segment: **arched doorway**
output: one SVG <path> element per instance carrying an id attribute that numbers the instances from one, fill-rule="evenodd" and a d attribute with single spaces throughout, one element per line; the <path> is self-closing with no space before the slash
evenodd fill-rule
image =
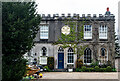
<path id="1" fill-rule="evenodd" d="M 58 50 L 58 69 L 64 69 L 64 49 L 60 46 Z"/>

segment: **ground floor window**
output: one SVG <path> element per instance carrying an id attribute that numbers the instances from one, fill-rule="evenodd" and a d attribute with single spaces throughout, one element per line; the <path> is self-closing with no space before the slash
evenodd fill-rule
<path id="1" fill-rule="evenodd" d="M 47 64 L 47 57 L 40 57 L 40 64 L 45 65 Z"/>
<path id="2" fill-rule="evenodd" d="M 73 50 L 74 49 L 70 48 L 68 50 L 68 54 L 67 58 L 68 56 L 67 62 L 70 63 L 74 63 L 74 55 Z"/>
<path id="3" fill-rule="evenodd" d="M 92 62 L 91 53 L 91 49 L 90 48 L 86 48 L 84 52 L 84 63 L 86 64 L 90 64 Z"/>
<path id="4" fill-rule="evenodd" d="M 106 64 L 107 62 L 107 50 L 105 48 L 101 48 L 100 51 L 99 58 L 100 64 Z"/>

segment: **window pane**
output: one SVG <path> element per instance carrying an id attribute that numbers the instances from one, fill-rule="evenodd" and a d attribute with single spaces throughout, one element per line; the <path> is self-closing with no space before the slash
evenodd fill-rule
<path id="1" fill-rule="evenodd" d="M 106 25 L 103 25 L 99 27 L 99 38 L 102 39 L 107 39 L 107 29 Z"/>
<path id="2" fill-rule="evenodd" d="M 48 33 L 49 29 L 48 31 L 48 25 L 44 25 L 40 26 L 40 39 L 48 39 Z"/>
<path id="3" fill-rule="evenodd" d="M 84 63 L 91 63 L 91 59 L 92 61 L 91 56 L 91 52 L 90 48 L 86 48 L 84 52 Z"/>
<path id="4" fill-rule="evenodd" d="M 74 57 L 73 50 L 74 49 L 70 48 L 68 50 L 68 63 L 74 63 Z"/>
<path id="5" fill-rule="evenodd" d="M 84 39 L 92 39 L 92 26 L 90 25 L 84 25 Z"/>

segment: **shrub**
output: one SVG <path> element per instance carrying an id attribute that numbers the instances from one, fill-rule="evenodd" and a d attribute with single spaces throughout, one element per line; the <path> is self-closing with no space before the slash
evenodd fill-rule
<path id="1" fill-rule="evenodd" d="M 95 68 L 94 68 L 96 72 L 99 72 L 100 70 L 99 66 L 95 66 Z"/>
<path id="2" fill-rule="evenodd" d="M 114 72 L 116 72 L 116 69 L 114 68 L 111 70 Z"/>
<path id="3" fill-rule="evenodd" d="M 85 66 L 82 66 L 81 71 L 84 72 L 87 70 Z"/>
<path id="4" fill-rule="evenodd" d="M 94 67 L 99 65 L 99 61 L 95 61 L 97 62 L 93 62 L 92 61 L 91 66 Z"/>
<path id="5" fill-rule="evenodd" d="M 77 69 L 74 71 L 79 72 L 81 71 L 80 68 L 75 68 Z"/>
<path id="6" fill-rule="evenodd" d="M 81 68 L 83 65 L 83 60 L 81 59 L 77 59 L 76 64 L 77 67 L 75 68 Z"/>
<path id="7" fill-rule="evenodd" d="M 94 68 L 87 68 L 87 72 L 94 72 Z"/>
<path id="8" fill-rule="evenodd" d="M 100 68 L 100 72 L 106 72 L 106 68 Z"/>
<path id="9" fill-rule="evenodd" d="M 45 66 L 42 68 L 47 70 L 46 71 L 50 72 L 51 70 L 47 67 L 49 66 Z"/>
<path id="10" fill-rule="evenodd" d="M 53 70 L 54 68 L 54 57 L 48 57 L 47 60 L 47 65 L 50 70 Z"/>
<path id="11" fill-rule="evenodd" d="M 111 72 L 112 70 L 113 69 L 109 66 L 107 66 L 106 70 L 107 72 Z"/>
<path id="12" fill-rule="evenodd" d="M 111 61 L 107 61 L 107 66 L 112 66 Z"/>

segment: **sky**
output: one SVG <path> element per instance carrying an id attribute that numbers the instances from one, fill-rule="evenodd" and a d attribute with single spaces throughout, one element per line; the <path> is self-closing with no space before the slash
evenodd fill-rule
<path id="1" fill-rule="evenodd" d="M 45 14 L 45 15 L 49 14 L 54 15 L 52 14 L 57 14 L 61 15 L 63 12 L 66 16 L 69 13 L 71 13 L 71 15 L 75 14 L 73 13 L 80 14 L 81 17 L 82 15 L 83 14 L 88 15 L 86 14 L 91 14 L 92 17 L 93 14 L 97 14 L 98 17 L 100 13 L 101 14 L 103 14 L 104 15 L 106 11 L 106 8 L 109 7 L 110 12 L 115 15 L 115 31 L 118 32 L 118 3 L 120 0 L 35 0 L 38 5 L 37 8 L 38 13 L 41 14 Z"/>

